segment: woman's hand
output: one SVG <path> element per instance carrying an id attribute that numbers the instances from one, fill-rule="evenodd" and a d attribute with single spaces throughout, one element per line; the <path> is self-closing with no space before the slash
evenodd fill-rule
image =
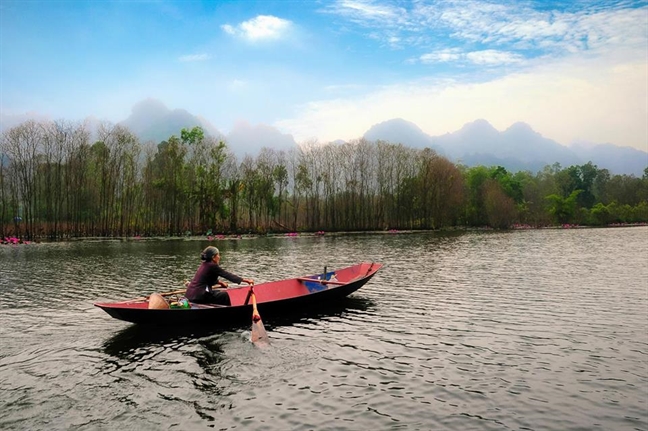
<path id="1" fill-rule="evenodd" d="M 220 281 L 218 283 L 220 287 L 220 288 L 224 288 L 226 289 L 228 288 L 228 284 L 226 282 Z"/>
<path id="2" fill-rule="evenodd" d="M 249 285 L 254 285 L 254 281 L 251 279 L 243 279 L 241 280 Z"/>

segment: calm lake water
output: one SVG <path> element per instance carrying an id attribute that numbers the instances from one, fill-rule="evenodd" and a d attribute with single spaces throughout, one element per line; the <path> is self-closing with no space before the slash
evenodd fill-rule
<path id="1" fill-rule="evenodd" d="M 213 241 L 222 251 L 224 268 L 259 282 L 315 273 L 364 261 L 383 262 L 384 268 L 365 286 L 339 305 L 313 314 L 299 312 L 276 320 L 264 319 L 272 345 L 261 350 L 247 340 L 244 326 L 222 332 L 209 327 L 186 330 L 146 329 L 113 319 L 92 305 L 94 301 L 123 299 L 181 288 L 182 282 L 193 275 L 206 240 L 89 241 L 0 247 L 0 430 L 157 430 L 161 429 L 284 430 L 648 430 L 648 227 L 610 229 L 534 230 L 506 232 L 416 233 L 249 239 Z"/>

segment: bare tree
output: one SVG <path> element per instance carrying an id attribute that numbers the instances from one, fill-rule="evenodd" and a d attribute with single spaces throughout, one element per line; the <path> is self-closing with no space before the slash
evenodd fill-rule
<path id="1" fill-rule="evenodd" d="M 233 232 L 237 232 L 239 228 L 239 214 L 241 197 L 243 190 L 243 185 L 237 159 L 233 153 L 227 151 L 223 165 L 224 189 L 224 198 L 228 203 L 223 212 L 223 216 L 228 219 L 228 227 Z"/>
<path id="2" fill-rule="evenodd" d="M 11 162 L 10 173 L 10 187 L 13 200 L 16 206 L 14 210 L 17 234 L 22 235 L 31 240 L 36 234 L 35 230 L 39 191 L 39 184 L 37 176 L 38 170 L 38 157 L 41 152 L 42 144 L 42 129 L 38 123 L 30 120 L 6 131 L 3 135 L 3 147 Z M 20 222 L 24 222 L 25 230 L 21 232 L 19 226 Z"/>

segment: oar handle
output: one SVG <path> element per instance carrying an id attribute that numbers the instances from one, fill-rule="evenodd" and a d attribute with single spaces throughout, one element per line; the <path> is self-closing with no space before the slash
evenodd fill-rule
<path id="1" fill-rule="evenodd" d="M 250 339 L 253 343 L 269 344 L 269 340 L 263 324 L 261 320 L 261 317 L 257 309 L 256 295 L 255 294 L 252 286 L 250 286 L 249 295 L 252 300 L 253 311 L 252 318 L 252 325 Z"/>
<path id="2" fill-rule="evenodd" d="M 253 308 L 253 314 L 252 318 L 253 322 L 257 322 L 262 319 L 261 318 L 258 312 L 257 308 L 256 297 L 253 291 L 252 290 L 251 296 Z"/>

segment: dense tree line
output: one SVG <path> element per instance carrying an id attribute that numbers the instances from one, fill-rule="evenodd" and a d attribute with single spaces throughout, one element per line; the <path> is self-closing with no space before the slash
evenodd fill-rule
<path id="1" fill-rule="evenodd" d="M 592 164 L 562 168 L 558 163 L 539 172 L 508 172 L 504 167 L 467 167 L 453 163 L 429 149 L 414 149 L 395 143 L 360 140 L 342 144 L 306 143 L 287 152 L 263 148 L 256 157 L 246 156 L 239 162 L 225 143 L 204 135 L 201 129 L 184 130 L 160 144 L 142 143 L 128 130 L 118 125 L 103 124 L 93 139 L 84 124 L 60 121 L 43 123 L 29 121 L 3 132 L 0 144 L 0 236 L 16 235 L 27 239 L 44 238 L 181 235 L 186 234 L 301 231 L 337 231 L 403 229 L 433 229 L 457 226 L 508 228 L 517 224 L 540 226 L 566 224 L 606 225 L 612 223 L 648 222 L 648 166 L 642 178 L 613 174 Z"/>

